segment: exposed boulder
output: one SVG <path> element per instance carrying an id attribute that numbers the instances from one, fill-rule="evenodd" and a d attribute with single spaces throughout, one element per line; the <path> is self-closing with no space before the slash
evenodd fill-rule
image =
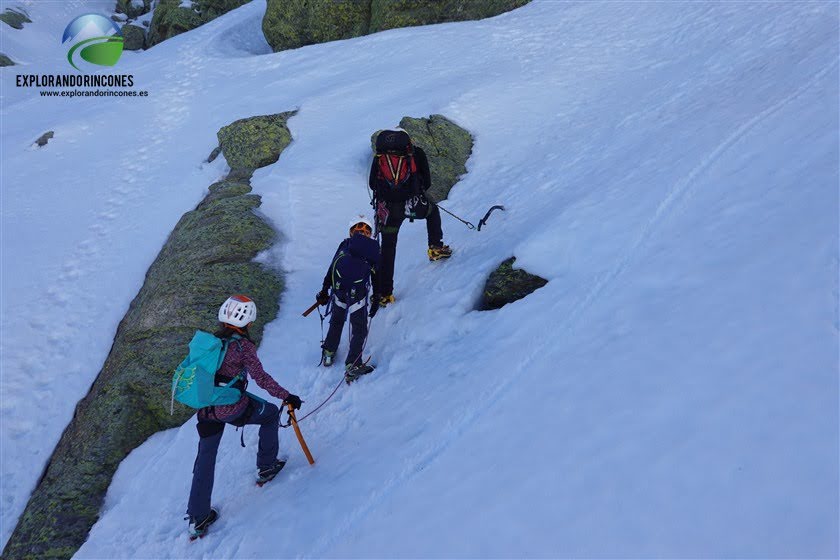
<path id="1" fill-rule="evenodd" d="M 294 2 L 269 0 L 262 26 L 267 41 L 275 51 L 295 48 L 306 45 L 315 44 L 365 35 L 369 33 L 370 5 L 369 0 L 311 0 L 307 2 Z"/>
<path id="2" fill-rule="evenodd" d="M 251 0 L 193 0 L 188 5 L 181 0 L 160 0 L 155 9 L 150 28 L 147 44 L 150 47 L 174 36 L 196 28 L 231 10 L 247 3 Z"/>
<path id="3" fill-rule="evenodd" d="M 122 32 L 124 40 L 123 48 L 126 50 L 143 50 L 146 45 L 146 30 L 142 27 L 131 24 L 122 25 Z"/>
<path id="4" fill-rule="evenodd" d="M 0 67 L 4 67 L 11 66 L 15 65 L 15 64 L 7 55 L 0 53 Z"/>
<path id="5" fill-rule="evenodd" d="M 254 117 L 239 120 L 219 130 L 218 135 L 219 145 L 231 169 L 246 169 L 253 170 L 276 162 L 281 152 L 291 142 L 291 135 L 285 123 L 293 113 L 286 113 Z"/>
<path id="6" fill-rule="evenodd" d="M 66 429 L 3 554 L 3 558 L 70 558 L 84 541 L 97 518 L 113 474 L 125 456 L 154 433 L 180 425 L 196 412 L 176 402 L 174 417 L 169 414 L 172 372 L 186 353 L 187 344 L 196 329 L 215 330 L 218 307 L 230 293 L 246 293 L 254 299 L 260 312 L 251 332 L 256 342 L 261 340 L 264 325 L 276 316 L 283 282 L 277 273 L 252 260 L 258 253 L 272 246 L 276 232 L 253 211 L 261 205 L 261 198 L 250 193 L 250 172 L 233 172 L 224 180 L 212 185 L 202 203 L 181 218 L 148 271 L 142 287 L 119 326 L 111 350 L 88 395 L 77 406 L 72 422 Z M 287 144 L 272 142 L 274 162 Z M 275 117 L 270 120 L 278 128 L 285 128 L 285 121 Z"/>
<path id="7" fill-rule="evenodd" d="M 284 0 L 267 0 L 267 7 L 263 21 L 263 32 L 268 43 L 276 51 L 296 48 L 307 45 L 360 36 L 387 29 L 456 21 L 474 20 L 500 14 L 526 4 L 529 0 L 309 0 L 304 2 Z"/>
<path id="8" fill-rule="evenodd" d="M 40 147 L 47 145 L 48 141 L 54 137 L 54 131 L 48 131 L 43 134 L 36 140 L 34 144 Z"/>
<path id="9" fill-rule="evenodd" d="M 23 29 L 23 23 L 31 23 L 27 13 L 23 8 L 19 7 L 7 8 L 0 16 L 0 20 L 15 29 Z"/>
<path id="10" fill-rule="evenodd" d="M 428 0 L 424 1 L 412 0 L 371 0 L 371 12 L 370 33 L 396 28 L 442 23 L 447 22 L 476 20 L 494 16 L 525 5 L 531 0 Z"/>
<path id="11" fill-rule="evenodd" d="M 413 144 L 422 148 L 428 157 L 432 184 L 426 195 L 432 200 L 438 202 L 446 199 L 450 190 L 466 171 L 465 165 L 471 153 L 473 144 L 472 136 L 467 131 L 441 115 L 432 115 L 428 118 L 403 117 L 399 124 L 411 137 Z M 378 131 L 371 137 L 371 145 L 374 150 Z"/>
<path id="12" fill-rule="evenodd" d="M 152 9 L 152 0 L 117 0 L 116 7 L 116 13 L 123 14 L 129 19 L 134 19 L 146 14 Z"/>
<path id="13" fill-rule="evenodd" d="M 161 0 L 155 9 L 151 23 L 148 38 L 148 46 L 150 47 L 174 36 L 196 28 L 203 23 L 199 15 L 193 8 L 180 6 L 180 0 Z"/>
<path id="14" fill-rule="evenodd" d="M 485 285 L 483 293 L 483 299 L 479 308 L 483 310 L 497 309 L 509 303 L 523 298 L 537 289 L 545 285 L 548 281 L 538 276 L 530 274 L 523 270 L 512 268 L 516 257 L 511 257 L 503 262 L 495 271 L 491 273 Z"/>

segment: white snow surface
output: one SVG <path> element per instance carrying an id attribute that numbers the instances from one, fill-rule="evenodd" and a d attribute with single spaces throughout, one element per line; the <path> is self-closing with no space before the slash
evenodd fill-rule
<path id="1" fill-rule="evenodd" d="M 104 2 L 28 4 L 32 21 L 21 32 L 2 26 L 3 52 L 30 64 L 2 71 L 2 360 L 0 448 L 2 544 L 6 542 L 54 446 L 107 356 L 116 328 L 173 225 L 227 171 L 223 160 L 204 165 L 219 128 L 239 118 L 299 109 L 289 123 L 294 140 L 277 163 L 256 172 L 252 185 L 281 240 L 260 259 L 287 275 L 279 317 L 267 327 L 260 354 L 267 371 L 313 409 L 340 383 L 341 370 L 318 368 L 320 329 L 317 317 L 303 318 L 351 215 L 369 211 L 366 184 L 372 131 L 397 125 L 401 117 L 443 114 L 475 135 L 466 173 L 442 205 L 476 223 L 491 204 L 505 204 L 479 233 L 444 215 L 445 240 L 456 252 L 448 262 L 427 262 L 424 223 L 404 224 L 398 246 L 394 304 L 376 315 L 367 347 L 379 367 L 300 424 L 317 464 L 309 467 L 290 429 L 281 431 L 281 451 L 290 461 L 279 477 L 261 489 L 253 484 L 257 429 L 246 428 L 244 451 L 231 427 L 219 450 L 214 498 L 222 516 L 206 539 L 188 543 L 184 516 L 197 440 L 194 422 L 154 436 L 121 463 L 96 526 L 77 558 L 496 557 L 838 557 L 838 157 L 838 7 L 837 3 L 539 2 L 488 20 L 403 29 L 270 55 L 259 30 L 266 3 L 256 0 L 212 22 L 141 53 L 126 53 L 112 72 L 132 74 L 148 99 L 55 99 L 14 85 L 15 73 L 70 72 L 59 43 L 63 26 L 78 14 L 104 10 Z M 544 288 L 498 311 L 475 310 L 488 273 L 513 254 L 517 266 L 550 280 Z M 47 129 L 56 136 L 41 150 L 30 145 Z"/>

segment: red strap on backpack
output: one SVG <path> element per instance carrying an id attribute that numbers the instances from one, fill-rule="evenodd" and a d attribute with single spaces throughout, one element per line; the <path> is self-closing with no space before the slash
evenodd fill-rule
<path id="1" fill-rule="evenodd" d="M 413 156 L 402 156 L 390 154 L 377 154 L 379 166 L 379 175 L 392 187 L 397 187 L 406 181 L 412 173 L 416 173 L 417 169 Z"/>

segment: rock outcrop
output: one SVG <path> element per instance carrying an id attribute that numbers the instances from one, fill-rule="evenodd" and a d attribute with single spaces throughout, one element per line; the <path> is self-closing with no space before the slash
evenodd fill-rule
<path id="1" fill-rule="evenodd" d="M 523 270 L 512 268 L 516 257 L 511 257 L 503 262 L 489 277 L 485 285 L 480 309 L 485 310 L 497 309 L 509 303 L 522 299 L 537 289 L 545 285 L 548 281 L 538 276 L 530 274 Z"/>
<path id="2" fill-rule="evenodd" d="M 23 29 L 24 23 L 31 23 L 27 13 L 23 8 L 16 7 L 14 8 L 8 8 L 2 13 L 0 13 L 0 20 L 15 29 Z"/>
<path id="3" fill-rule="evenodd" d="M 155 8 L 147 39 L 147 46 L 150 47 L 174 36 L 196 28 L 231 10 L 243 5 L 251 0 L 193 0 L 188 6 L 181 0 L 160 0 Z"/>
<path id="4" fill-rule="evenodd" d="M 476 20 L 500 14 L 524 5 L 531 0 L 310 0 L 304 1 L 268 0 L 262 27 L 266 40 L 275 51 L 297 48 L 303 46 L 365 35 L 388 29 L 456 21 Z"/>

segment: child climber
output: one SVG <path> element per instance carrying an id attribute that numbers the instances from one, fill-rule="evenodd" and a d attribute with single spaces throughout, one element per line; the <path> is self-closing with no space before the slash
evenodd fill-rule
<path id="1" fill-rule="evenodd" d="M 346 376 L 348 383 L 365 374 L 369 373 L 374 369 L 362 361 L 362 352 L 368 333 L 368 316 L 373 318 L 379 307 L 379 293 L 376 275 L 380 259 L 379 243 L 372 237 L 373 223 L 361 214 L 352 219 L 349 225 L 349 237 L 341 242 L 332 260 L 324 279 L 322 289 L 315 297 L 319 305 L 331 305 L 327 312 L 331 314 L 329 330 L 322 346 L 322 363 L 328 367 L 333 364 L 344 324 L 349 314 L 351 327 L 350 346 L 345 362 Z M 369 291 L 373 283 L 373 296 L 368 313 Z"/>
<path id="2" fill-rule="evenodd" d="M 220 327 L 215 336 L 228 342 L 227 351 L 216 375 L 216 385 L 225 385 L 241 374 L 240 379 L 232 386 L 242 391 L 242 396 L 235 404 L 211 406 L 199 409 L 197 428 L 200 437 L 188 505 L 189 532 L 191 539 L 202 537 L 210 526 L 219 516 L 218 510 L 211 507 L 211 497 L 213 486 L 217 451 L 226 423 L 240 427 L 250 423 L 260 425 L 257 455 L 257 483 L 261 485 L 273 479 L 284 466 L 286 462 L 277 458 L 279 447 L 278 437 L 279 411 L 277 406 L 245 392 L 249 376 L 272 396 L 297 409 L 301 407 L 302 400 L 278 384 L 264 369 L 256 353 L 256 347 L 250 337 L 248 327 L 255 320 L 257 312 L 255 303 L 245 295 L 233 295 L 224 302 L 218 312 Z"/>

